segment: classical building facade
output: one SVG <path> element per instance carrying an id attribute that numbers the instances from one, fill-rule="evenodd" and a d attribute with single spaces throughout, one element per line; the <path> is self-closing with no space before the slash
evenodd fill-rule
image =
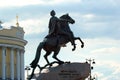
<path id="1" fill-rule="evenodd" d="M 25 54 L 24 46 L 25 46 L 27 42 L 28 41 L 24 40 L 24 31 L 22 27 L 19 27 L 19 24 L 17 27 L 13 26 L 9 29 L 5 29 L 1 27 L 0 32 L 0 80 L 24 80 L 24 52 Z"/>

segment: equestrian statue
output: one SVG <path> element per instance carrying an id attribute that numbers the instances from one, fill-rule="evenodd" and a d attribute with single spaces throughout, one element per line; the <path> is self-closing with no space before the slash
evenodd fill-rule
<path id="1" fill-rule="evenodd" d="M 83 42 L 80 37 L 75 37 L 69 26 L 69 24 L 74 24 L 75 22 L 76 21 L 72 19 L 69 15 L 70 14 L 65 14 L 58 18 L 54 15 L 56 14 L 54 10 L 53 9 L 50 13 L 51 17 L 49 21 L 49 27 L 48 25 L 49 30 L 49 34 L 45 37 L 43 41 L 41 42 L 40 43 L 37 48 L 35 58 L 31 63 L 30 66 L 31 64 L 31 68 L 33 68 L 33 70 L 30 78 L 32 78 L 32 77 L 34 73 L 35 68 L 38 67 L 39 67 L 42 71 L 43 67 L 40 67 L 38 64 L 40 57 L 42 48 L 43 49 L 46 51 L 46 55 L 45 53 L 44 57 L 47 63 L 45 66 L 46 67 L 47 65 L 52 66 L 52 63 L 50 63 L 47 57 L 53 52 L 54 52 L 53 56 L 52 57 L 57 61 L 54 61 L 60 65 L 64 63 L 65 62 L 57 58 L 57 56 L 61 48 L 61 47 L 65 47 L 68 42 L 71 42 L 71 44 L 73 47 L 72 51 L 74 51 L 76 48 L 75 40 L 77 40 L 78 39 L 81 43 L 81 48 L 85 47 L 84 46 L 84 42 Z"/>

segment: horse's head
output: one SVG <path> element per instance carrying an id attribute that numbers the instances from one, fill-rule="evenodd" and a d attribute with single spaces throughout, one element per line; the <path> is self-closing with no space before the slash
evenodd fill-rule
<path id="1" fill-rule="evenodd" d="M 66 15 L 63 15 L 59 18 L 62 19 L 72 24 L 76 23 L 75 22 L 75 20 L 70 17 L 69 14 L 64 14 Z"/>

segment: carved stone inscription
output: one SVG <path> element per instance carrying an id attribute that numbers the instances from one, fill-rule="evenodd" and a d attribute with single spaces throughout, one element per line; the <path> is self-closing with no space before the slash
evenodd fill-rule
<path id="1" fill-rule="evenodd" d="M 80 76 L 80 72 L 79 74 L 78 71 L 74 70 L 62 70 L 59 74 L 60 79 L 65 80 L 66 80 L 73 79 L 71 80 L 78 78 L 76 77 Z"/>
<path id="2" fill-rule="evenodd" d="M 45 70 L 43 70 L 41 74 L 39 74 L 41 75 L 35 78 L 38 80 L 85 80 L 85 77 L 86 79 L 89 75 L 90 71 L 90 65 L 86 63 L 72 63 L 68 64 L 64 64 L 59 66 L 48 68 Z"/>

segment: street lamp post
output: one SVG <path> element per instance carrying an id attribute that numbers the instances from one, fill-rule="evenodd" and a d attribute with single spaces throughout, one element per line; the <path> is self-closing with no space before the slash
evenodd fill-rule
<path id="1" fill-rule="evenodd" d="M 93 64 L 95 64 L 95 60 L 93 59 L 86 59 L 86 63 L 90 64 L 90 67 L 92 71 L 93 69 L 92 63 Z M 92 80 L 96 79 L 94 76 L 93 78 L 90 70 L 90 72 L 88 80 Z"/>
<path id="2" fill-rule="evenodd" d="M 28 66 L 26 66 L 25 70 L 27 70 L 27 79 L 29 75 L 28 71 L 30 70 L 30 67 Z"/>
<path id="3" fill-rule="evenodd" d="M 1 24 L 4 22 L 0 21 L 0 28 L 2 28 Z"/>

